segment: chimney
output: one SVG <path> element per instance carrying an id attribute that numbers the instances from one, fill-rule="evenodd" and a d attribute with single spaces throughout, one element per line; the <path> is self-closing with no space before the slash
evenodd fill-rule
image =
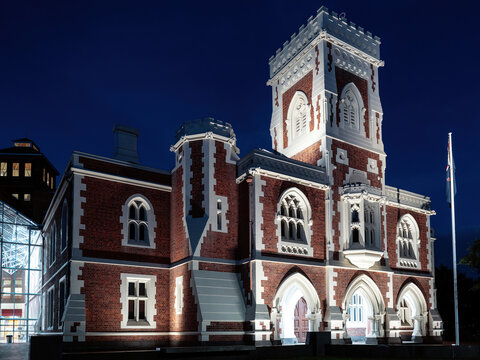
<path id="1" fill-rule="evenodd" d="M 137 150 L 137 146 L 138 130 L 130 127 L 119 125 L 115 125 L 113 130 L 114 134 L 114 158 L 120 160 L 133 163 L 139 163 Z"/>

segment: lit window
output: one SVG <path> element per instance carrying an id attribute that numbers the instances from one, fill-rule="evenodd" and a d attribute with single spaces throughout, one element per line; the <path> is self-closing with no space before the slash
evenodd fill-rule
<path id="1" fill-rule="evenodd" d="M 152 328 L 156 327 L 154 320 L 154 315 L 156 315 L 155 304 L 155 297 L 156 289 L 155 285 L 156 277 L 147 275 L 121 274 L 121 289 L 122 297 L 121 299 L 123 319 L 121 323 L 122 328 L 133 327 Z"/>
<path id="2" fill-rule="evenodd" d="M 357 293 L 353 295 L 348 308 L 348 313 L 349 317 L 348 320 L 350 324 L 355 323 L 360 324 L 365 322 L 364 306 L 364 302 L 362 297 L 361 295 Z"/>
<path id="3" fill-rule="evenodd" d="M 31 172 L 32 168 L 31 163 L 25 163 L 25 167 L 24 176 L 27 177 L 31 177 Z"/>
<path id="4" fill-rule="evenodd" d="M 69 230 L 68 223 L 68 204 L 66 199 L 65 199 L 62 210 L 61 225 L 61 249 L 63 250 L 65 249 L 67 245 L 68 235 L 68 228 Z"/>
<path id="5" fill-rule="evenodd" d="M 135 246 L 155 248 L 155 241 L 154 243 L 156 222 L 152 206 L 146 198 L 137 194 L 129 198 L 122 208 L 122 216 L 120 219 L 122 223 L 123 227 L 122 233 L 124 236 L 122 241 L 122 245 L 127 246 Z"/>
<path id="6" fill-rule="evenodd" d="M 19 176 L 19 163 L 13 163 L 12 166 L 12 176 L 17 177 Z"/>
<path id="7" fill-rule="evenodd" d="M 28 202 L 31 201 L 31 194 L 24 194 L 24 201 Z"/>
<path id="8" fill-rule="evenodd" d="M 46 180 L 46 170 L 47 169 L 43 168 L 43 182 L 47 181 Z"/>
<path id="9" fill-rule="evenodd" d="M 50 184 L 50 175 L 47 171 L 46 180 L 47 186 L 51 185 Z"/>
<path id="10" fill-rule="evenodd" d="M 50 184 L 52 191 L 54 188 L 54 177 L 52 176 L 50 180 Z"/>
<path id="11" fill-rule="evenodd" d="M 1 162 L 0 165 L 0 176 L 7 176 L 7 162 Z"/>
<path id="12" fill-rule="evenodd" d="M 19 194 L 17 193 L 12 193 L 12 197 L 13 197 L 18 200 L 19 198 Z"/>

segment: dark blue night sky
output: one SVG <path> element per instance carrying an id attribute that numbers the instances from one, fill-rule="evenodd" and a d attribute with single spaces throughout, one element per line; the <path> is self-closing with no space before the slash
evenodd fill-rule
<path id="1" fill-rule="evenodd" d="M 185 2 L 139 1 L 63 1 L 34 2 L 0 1 L 0 148 L 8 147 L 13 138 L 31 137 L 60 171 L 64 170 L 73 150 L 111 157 L 113 150 L 113 124 L 129 125 L 140 129 L 139 154 L 142 164 L 169 170 L 173 165 L 173 154 L 168 151 L 174 140 L 174 133 L 184 121 L 209 116 L 229 122 L 234 126 L 242 156 L 257 147 L 270 149 L 271 88 L 267 87 L 269 58 L 322 4 L 339 13 L 346 12 L 346 17 L 382 39 L 381 56 L 386 66 L 380 70 L 380 91 L 384 113 L 383 133 L 387 162 L 387 184 L 431 196 L 436 215 L 431 220 L 436 232 L 436 262 L 451 265 L 450 211 L 445 201 L 445 175 L 447 132 L 452 131 L 457 172 L 457 224 L 459 257 L 465 255 L 467 247 L 475 237 L 480 237 L 480 198 L 477 181 L 480 176 L 480 144 L 476 139 L 480 131 L 479 51 L 480 35 L 478 16 L 480 12 L 479 2 L 469 1 L 287 1 L 205 1 Z"/>

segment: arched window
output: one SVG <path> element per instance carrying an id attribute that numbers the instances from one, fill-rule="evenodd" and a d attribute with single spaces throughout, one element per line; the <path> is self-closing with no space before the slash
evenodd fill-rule
<path id="1" fill-rule="evenodd" d="M 397 225 L 397 246 L 399 258 L 398 265 L 403 266 L 417 268 L 419 265 L 419 257 L 418 253 L 420 240 L 419 239 L 419 231 L 418 226 L 414 218 L 409 213 L 401 217 Z"/>
<path id="2" fill-rule="evenodd" d="M 310 105 L 306 94 L 301 91 L 297 91 L 293 97 L 291 101 L 287 115 L 287 120 L 290 125 L 288 130 L 289 138 L 293 139 L 307 133 L 309 131 L 310 115 Z"/>
<path id="3" fill-rule="evenodd" d="M 359 131 L 360 129 L 360 120 L 362 115 L 363 109 L 363 101 L 359 92 L 357 88 L 353 83 L 348 83 L 344 88 L 341 95 L 340 102 L 340 107 L 342 127 L 348 129 Z"/>
<path id="4" fill-rule="evenodd" d="M 279 200 L 276 221 L 278 231 L 279 239 L 278 247 L 281 252 L 304 255 L 313 255 L 313 250 L 310 246 L 311 230 L 311 210 L 310 205 L 305 195 L 299 189 L 292 188 L 285 191 L 281 196 Z"/>
<path id="5" fill-rule="evenodd" d="M 122 215 L 120 219 L 123 225 L 122 235 L 123 234 L 122 246 L 133 246 L 155 248 L 155 241 L 154 243 L 156 222 L 152 205 L 144 196 L 138 194 L 130 197 L 126 202 L 123 207 Z"/>

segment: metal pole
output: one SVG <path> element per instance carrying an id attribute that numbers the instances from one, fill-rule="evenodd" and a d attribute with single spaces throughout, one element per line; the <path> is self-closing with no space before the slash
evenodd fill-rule
<path id="1" fill-rule="evenodd" d="M 456 346 L 459 346 L 459 328 L 458 305 L 457 276 L 456 244 L 455 223 L 455 211 L 454 200 L 455 196 L 454 191 L 454 184 L 453 153 L 452 134 L 450 131 L 449 136 L 449 159 L 450 181 L 450 194 L 451 208 L 452 230 L 452 236 L 453 258 L 454 286 L 454 295 L 455 317 L 455 326 Z"/>

